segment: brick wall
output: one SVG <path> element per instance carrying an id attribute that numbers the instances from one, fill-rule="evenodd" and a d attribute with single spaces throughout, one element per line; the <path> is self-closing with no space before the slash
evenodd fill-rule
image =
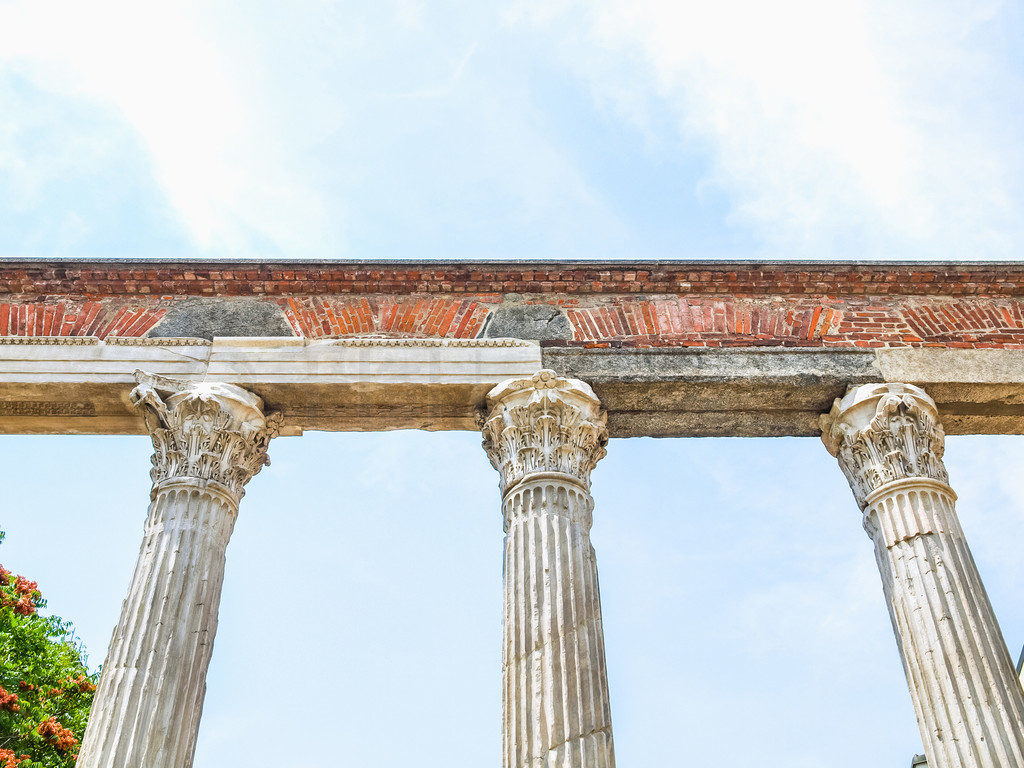
<path id="1" fill-rule="evenodd" d="M 298 337 L 323 338 L 366 335 L 473 338 L 485 331 L 489 314 L 528 304 L 553 304 L 568 318 L 571 335 L 542 342 L 554 346 L 771 346 L 828 347 L 934 346 L 989 348 L 1024 348 L 1024 264 L 884 264 L 858 265 L 794 263 L 749 264 L 693 263 L 610 264 L 432 263 L 321 264 L 220 262 L 204 263 L 132 262 L 0 262 L 0 336 L 145 336 L 169 312 L 195 298 L 272 303 Z"/>
<path id="2" fill-rule="evenodd" d="M 672 294 L 758 296 L 775 295 L 859 295 L 1024 296 L 1024 268 L 1016 264 L 850 264 L 782 262 L 756 264 L 659 262 L 633 265 L 597 263 L 502 263 L 412 264 L 404 262 L 360 263 L 248 263 L 244 262 L 170 263 L 161 261 L 69 262 L 0 262 L 0 294 L 111 296 L 125 295 L 266 296 L 360 294 L 482 294 L 531 293 L 582 296 L 597 294 Z"/>

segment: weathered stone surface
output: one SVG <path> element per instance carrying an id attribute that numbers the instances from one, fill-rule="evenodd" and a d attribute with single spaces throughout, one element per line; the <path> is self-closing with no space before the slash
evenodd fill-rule
<path id="1" fill-rule="evenodd" d="M 590 382 L 624 381 L 690 381 L 695 380 L 718 381 L 760 377 L 773 380 L 786 380 L 795 384 L 812 384 L 818 381 L 856 380 L 879 373 L 874 351 L 770 348 L 753 349 L 651 348 L 606 348 L 544 347 L 542 351 L 543 363 L 566 375 L 585 375 Z"/>
<path id="2" fill-rule="evenodd" d="M 294 337 L 295 333 L 281 308 L 271 302 L 236 299 L 214 299 L 190 298 L 170 308 L 156 326 L 147 334 L 149 338 L 171 338 L 188 337 L 212 340 L 216 337 Z"/>
<path id="3" fill-rule="evenodd" d="M 133 579 L 105 661 L 77 765 L 86 768 L 189 768 L 192 764 L 217 621 L 227 544 L 235 521 L 244 484 L 267 463 L 266 449 L 275 429 L 274 419 L 265 419 L 260 398 L 231 385 L 177 381 L 141 374 L 132 398 L 142 412 L 154 442 L 152 501 Z"/>
<path id="4" fill-rule="evenodd" d="M 770 348 L 701 349 L 581 348 L 543 347 L 542 363 L 562 374 L 590 382 L 608 413 L 608 425 L 611 436 L 814 436 L 820 434 L 817 417 L 851 386 L 880 381 L 901 381 L 926 385 L 935 395 L 950 434 L 989 434 L 1024 433 L 1024 350 L 962 350 L 932 349 L 882 350 Z"/>
<path id="5" fill-rule="evenodd" d="M 527 379 L 510 380 L 494 388 L 488 395 L 489 414 L 483 428 L 485 450 L 500 475 L 505 535 L 505 601 L 503 663 L 503 765 L 507 768 L 554 766 L 561 768 L 615 768 L 614 752 L 596 561 L 589 534 L 592 522 L 593 500 L 590 494 L 590 472 L 605 453 L 607 438 L 604 415 L 592 390 L 583 382 L 561 378 L 547 369 Z"/>
<path id="6" fill-rule="evenodd" d="M 884 591 L 928 759 L 931 768 L 1004 768 L 1024 765 L 1024 694 L 955 511 L 955 498 L 942 461 L 944 437 L 935 404 L 921 388 L 895 383 L 866 385 L 850 390 L 822 419 L 823 441 L 838 459 L 863 513 L 864 527 L 873 540 Z"/>
<path id="7" fill-rule="evenodd" d="M 572 327 L 566 315 L 556 306 L 545 304 L 512 304 L 501 306 L 491 311 L 484 332 L 485 336 L 491 338 L 514 338 L 528 340 L 572 339 Z"/>
<path id="8" fill-rule="evenodd" d="M 803 436 L 818 435 L 818 415 L 852 383 L 875 381 L 881 377 L 872 353 L 856 350 L 839 351 L 764 349 L 607 349 L 543 348 L 543 364 L 563 374 L 591 382 L 608 413 L 609 432 L 613 436 Z"/>
<path id="9" fill-rule="evenodd" d="M 477 414 L 488 391 L 499 382 L 515 376 L 528 376 L 540 368 L 540 349 L 535 343 L 502 339 L 355 339 L 312 341 L 303 339 L 217 339 L 212 343 L 200 340 L 126 339 L 25 339 L 0 341 L 0 433 L 145 434 L 142 418 L 129 404 L 128 395 L 135 383 L 132 372 L 136 367 L 187 380 L 241 384 L 256 393 L 285 419 L 280 434 L 299 434 L 303 429 L 348 430 L 401 429 L 477 429 Z M 3 402 L 17 404 L 4 411 Z"/>
<path id="10" fill-rule="evenodd" d="M 141 418 L 127 403 L 135 367 L 182 379 L 235 383 L 254 391 L 285 418 L 282 434 L 296 434 L 304 430 L 477 429 L 475 418 L 490 387 L 508 378 L 529 376 L 546 365 L 566 376 L 590 382 L 607 411 L 610 436 L 817 436 L 819 415 L 852 384 L 889 380 L 921 384 L 933 391 L 949 434 L 1024 434 L 1024 350 L 923 350 L 687 349 L 590 349 L 539 347 L 535 342 L 507 339 L 415 339 L 363 338 L 312 340 L 295 338 L 219 338 L 213 341 L 176 339 L 45 337 L 41 338 L 0 338 L 0 433 L 140 434 L 146 432 Z"/>

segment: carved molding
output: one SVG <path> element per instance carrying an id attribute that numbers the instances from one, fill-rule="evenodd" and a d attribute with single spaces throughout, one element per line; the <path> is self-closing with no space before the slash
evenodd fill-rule
<path id="1" fill-rule="evenodd" d="M 923 389 L 912 385 L 892 383 L 865 385 L 851 390 L 841 399 L 836 399 L 829 414 L 820 417 L 823 441 L 830 452 L 839 459 L 840 465 L 850 484 L 859 505 L 864 509 L 875 492 L 887 485 L 900 480 L 925 479 L 948 486 L 948 478 L 942 459 L 944 448 L 944 434 L 934 402 Z"/>
<path id="2" fill-rule="evenodd" d="M 154 338 L 146 337 L 108 336 L 105 340 L 105 344 L 117 346 L 149 346 L 156 347 L 179 346 L 212 346 L 213 342 L 205 338 L 189 337 L 175 337 L 171 338 L 159 337 Z"/>
<path id="3" fill-rule="evenodd" d="M 365 337 L 351 337 L 316 339 L 306 340 L 311 345 L 325 345 L 355 347 L 462 347 L 472 348 L 485 347 L 489 348 L 500 347 L 526 347 L 535 346 L 533 342 L 516 339 L 506 338 L 402 338 L 371 336 Z"/>
<path id="4" fill-rule="evenodd" d="M 445 347 L 478 348 L 526 347 L 536 346 L 530 341 L 507 338 L 393 338 L 372 336 L 313 339 L 297 339 L 293 337 L 260 337 L 259 341 L 297 341 L 306 345 L 325 345 L 351 347 Z M 166 347 L 171 346 L 212 346 L 213 342 L 208 339 L 191 337 L 135 337 L 110 335 L 103 340 L 93 336 L 0 336 L 0 345 L 47 345 L 68 346 L 97 345 Z"/>
<path id="5" fill-rule="evenodd" d="M 508 380 L 493 388 L 487 398 L 489 413 L 483 424 L 483 445 L 493 466 L 500 472 L 500 487 L 503 495 L 524 479 L 536 473 L 554 472 L 572 476 L 589 491 L 591 470 L 606 453 L 607 436 L 606 415 L 591 387 L 582 381 L 558 377 L 554 371 L 544 369 L 529 378 Z"/>
<path id="6" fill-rule="evenodd" d="M 267 418 L 263 412 L 263 402 L 259 397 L 237 386 L 210 382 L 193 383 L 152 375 L 136 370 L 135 376 L 138 386 L 131 392 L 131 401 L 143 414 L 154 445 L 152 477 L 154 497 L 162 483 L 171 480 L 189 480 L 204 484 L 215 483 L 231 496 L 236 504 L 244 494 L 243 486 L 269 462 L 267 446 L 280 427 L 280 416 L 276 413 Z"/>
<path id="7" fill-rule="evenodd" d="M 37 401 L 15 400 L 1 400 L 0 405 L 0 416 L 9 417 L 55 417 L 59 416 L 74 417 L 92 417 L 96 415 L 96 407 L 92 402 L 82 401 Z"/>
<path id="8" fill-rule="evenodd" d="M 53 336 L 0 336 L 0 345 L 48 345 L 71 346 L 87 346 L 100 344 L 101 340 L 97 337 Z"/>

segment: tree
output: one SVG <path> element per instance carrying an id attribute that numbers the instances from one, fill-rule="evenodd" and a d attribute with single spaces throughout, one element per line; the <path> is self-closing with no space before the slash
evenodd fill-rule
<path id="1" fill-rule="evenodd" d="M 75 762 L 94 694 L 96 675 L 89 675 L 83 646 L 75 640 L 72 626 L 58 617 L 40 615 L 37 610 L 46 606 L 36 583 L 12 573 L 0 565 L 0 768 L 70 768 Z M 5 536 L 0 530 L 0 543 Z"/>

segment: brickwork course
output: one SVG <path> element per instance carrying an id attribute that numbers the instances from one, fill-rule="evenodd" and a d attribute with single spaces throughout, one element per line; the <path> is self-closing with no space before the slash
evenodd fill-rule
<path id="1" fill-rule="evenodd" d="M 488 334 L 488 324 L 500 314 L 531 307 L 548 307 L 559 333 L 533 335 L 545 346 L 614 347 L 887 347 L 1024 348 L 1024 265 L 1016 263 L 638 262 L 300 262 L 119 260 L 67 261 L 0 261 L 0 336 L 49 336 L 140 337 L 158 333 L 167 314 L 201 303 L 229 309 L 269 303 L 295 336 L 313 339 L 353 337 L 472 338 Z"/>

